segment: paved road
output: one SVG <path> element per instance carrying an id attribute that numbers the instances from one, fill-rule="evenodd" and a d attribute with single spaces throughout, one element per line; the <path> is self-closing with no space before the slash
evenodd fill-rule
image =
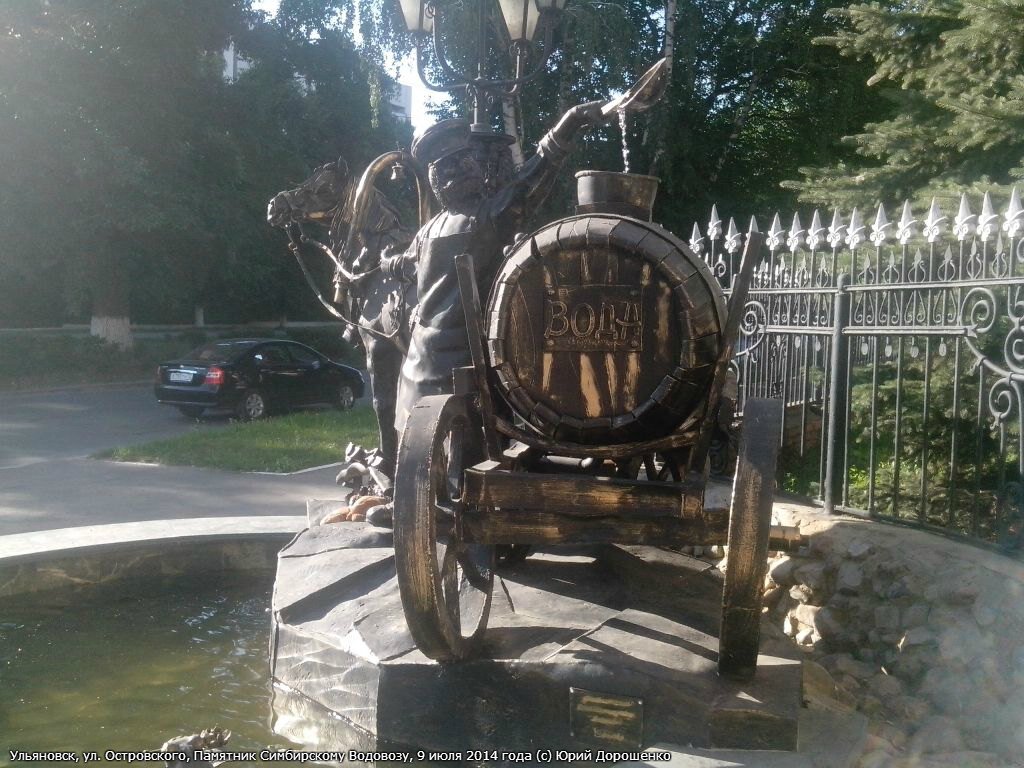
<path id="1" fill-rule="evenodd" d="M 89 389 L 74 389 L 35 393 L 0 393 L 0 471 L 60 459 L 86 457 L 100 450 L 174 436 L 196 429 L 216 428 L 227 423 L 227 419 L 206 419 L 201 422 L 185 418 L 174 408 L 156 405 L 149 385 Z"/>
<path id="2" fill-rule="evenodd" d="M 338 492 L 332 469 L 284 477 L 179 467 L 154 467 L 95 460 L 86 457 L 103 449 L 177 435 L 195 429 L 217 429 L 228 420 L 211 418 L 198 423 L 184 418 L 174 409 L 156 405 L 148 386 L 139 386 L 24 394 L 0 394 L 0 535 L 74 526 L 155 519 L 239 515 L 287 515 L 304 513 L 306 498 L 337 498 Z"/>

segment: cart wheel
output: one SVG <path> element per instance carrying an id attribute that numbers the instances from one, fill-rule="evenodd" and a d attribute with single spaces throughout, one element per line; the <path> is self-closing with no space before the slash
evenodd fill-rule
<path id="1" fill-rule="evenodd" d="M 782 400 L 754 398 L 746 401 L 744 408 L 743 428 L 733 489 L 728 535 L 728 556 L 726 565 L 720 637 L 719 674 L 736 679 L 749 679 L 756 672 L 765 573 L 767 569 L 767 556 L 776 464 L 778 455 L 782 415 Z"/>
<path id="2" fill-rule="evenodd" d="M 407 623 L 420 651 L 432 659 L 447 661 L 468 657 L 485 630 L 490 608 L 493 584 L 494 546 L 463 543 L 456 522 L 463 483 L 463 470 L 483 459 L 481 429 L 462 397 L 449 395 L 423 397 L 412 410 L 400 443 L 394 494 L 394 539 L 399 587 Z"/>

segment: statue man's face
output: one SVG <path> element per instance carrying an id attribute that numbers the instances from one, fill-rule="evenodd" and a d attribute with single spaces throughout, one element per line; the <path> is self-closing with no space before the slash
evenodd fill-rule
<path id="1" fill-rule="evenodd" d="M 485 182 L 485 194 L 493 194 L 505 186 L 511 179 L 515 170 L 514 161 L 510 147 L 506 142 L 486 139 L 477 139 L 474 144 L 477 160 L 483 170 Z"/>
<path id="2" fill-rule="evenodd" d="M 444 208 L 449 209 L 458 209 L 479 201 L 484 191 L 484 178 L 482 169 L 471 149 L 463 149 L 440 159 L 429 166 L 429 177 L 432 189 Z"/>

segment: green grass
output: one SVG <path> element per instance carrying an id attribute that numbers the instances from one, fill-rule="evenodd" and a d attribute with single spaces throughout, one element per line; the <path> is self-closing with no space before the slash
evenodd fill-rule
<path id="1" fill-rule="evenodd" d="M 106 451 L 95 456 L 122 461 L 137 461 L 241 471 L 290 472 L 340 461 L 347 442 L 356 442 L 368 448 L 376 446 L 378 437 L 376 418 L 371 408 L 363 405 L 347 412 L 329 411 L 305 411 L 254 422 L 235 422 L 221 429 L 200 429 L 180 437 Z"/>

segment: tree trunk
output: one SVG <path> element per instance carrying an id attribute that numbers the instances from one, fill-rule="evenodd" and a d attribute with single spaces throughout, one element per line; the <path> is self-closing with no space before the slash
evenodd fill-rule
<path id="1" fill-rule="evenodd" d="M 92 304 L 92 314 L 90 324 L 90 334 L 116 346 L 123 350 L 131 349 L 134 345 L 130 324 L 129 295 L 127 281 L 115 256 L 109 253 L 94 256 L 90 275 Z"/>
<path id="2" fill-rule="evenodd" d="M 755 71 L 752 76 L 733 121 L 733 128 L 728 139 L 717 160 L 714 168 L 708 180 L 710 182 L 715 182 L 725 164 L 732 145 L 744 127 L 749 117 L 753 104 L 754 98 L 764 73 L 760 71 Z"/>
<path id="3" fill-rule="evenodd" d="M 668 59 L 666 78 L 667 85 L 671 84 L 676 38 L 676 23 L 678 12 L 678 0 L 665 0 L 665 30 L 662 51 L 662 57 Z M 665 131 L 658 129 L 658 124 L 653 122 L 655 116 L 648 114 L 647 119 L 647 127 L 644 133 L 643 144 L 654 143 L 654 149 L 648 171 L 648 175 L 657 175 L 657 169 L 665 153 L 665 144 L 666 140 Z"/>
<path id="4" fill-rule="evenodd" d="M 666 0 L 665 7 L 665 32 L 662 53 L 662 58 L 668 58 L 667 71 L 666 75 L 669 81 L 671 80 L 676 34 L 676 22 L 678 10 L 677 0 Z"/>
<path id="5" fill-rule="evenodd" d="M 516 118 L 517 114 L 516 104 L 519 96 L 507 96 L 501 99 L 503 125 L 505 132 L 514 137 L 515 141 L 510 147 L 513 156 L 513 160 L 516 167 L 522 166 L 524 162 L 523 139 L 520 123 Z"/>

